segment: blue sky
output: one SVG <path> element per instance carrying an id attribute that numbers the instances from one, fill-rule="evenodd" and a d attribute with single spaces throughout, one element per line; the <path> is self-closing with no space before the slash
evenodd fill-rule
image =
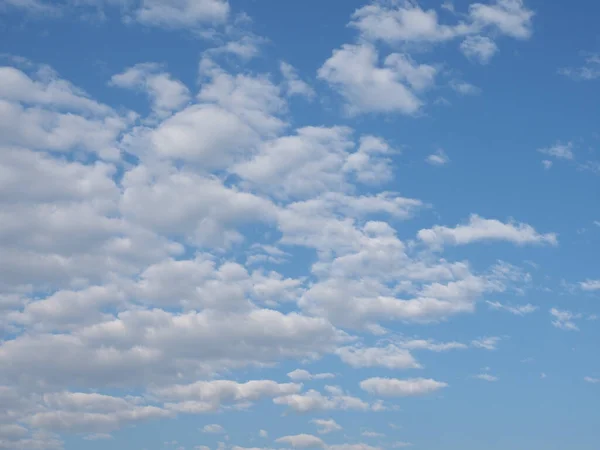
<path id="1" fill-rule="evenodd" d="M 209 450 L 282 449 L 363 450 L 410 448 L 426 450 L 523 450 L 596 449 L 599 390 L 600 244 L 600 135 L 597 127 L 600 66 L 599 6 L 591 0 L 544 2 L 537 0 L 422 1 L 128 0 L 0 0 L 0 449 L 64 450 Z"/>

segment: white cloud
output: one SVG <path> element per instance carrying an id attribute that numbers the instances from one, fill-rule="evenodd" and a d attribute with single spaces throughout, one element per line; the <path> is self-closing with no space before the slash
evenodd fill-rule
<path id="1" fill-rule="evenodd" d="M 389 345 L 385 347 L 343 347 L 336 350 L 336 353 L 343 362 L 355 368 L 366 367 L 382 367 L 390 369 L 415 369 L 421 367 L 408 350 L 403 349 L 393 345 Z"/>
<path id="2" fill-rule="evenodd" d="M 144 24 L 158 26 L 168 28 L 192 28 L 207 24 L 214 24 L 223 23 L 228 17 L 230 11 L 230 7 L 227 0 L 142 0 L 140 7 L 135 13 L 136 20 Z"/>
<path id="3" fill-rule="evenodd" d="M 431 340 L 414 339 L 410 340 L 401 341 L 397 344 L 402 347 L 411 350 L 427 350 L 435 352 L 442 352 L 459 349 L 465 349 L 469 347 L 465 344 L 457 342 L 443 342 L 439 343 Z"/>
<path id="4" fill-rule="evenodd" d="M 418 378 L 406 379 L 382 378 L 376 377 L 364 380 L 360 383 L 360 387 L 364 390 L 373 395 L 388 397 L 398 397 L 419 396 L 433 393 L 448 386 L 448 383 L 440 382 L 431 379 Z"/>
<path id="5" fill-rule="evenodd" d="M 476 348 L 479 348 L 487 350 L 496 350 L 497 346 L 501 339 L 502 338 L 496 337 L 486 337 L 471 341 L 471 345 Z"/>
<path id="6" fill-rule="evenodd" d="M 290 379 L 294 381 L 316 380 L 323 379 L 327 379 L 334 378 L 336 374 L 328 373 L 322 373 L 312 374 L 305 370 L 301 369 L 297 369 L 287 374 Z"/>
<path id="7" fill-rule="evenodd" d="M 297 435 L 284 436 L 279 438 L 274 441 L 277 443 L 286 444 L 294 448 L 326 448 L 326 444 L 319 438 L 315 436 L 307 434 L 301 434 Z"/>
<path id="8" fill-rule="evenodd" d="M 508 305 L 497 302 L 488 301 L 486 302 L 492 309 L 499 310 L 504 310 L 512 314 L 522 316 L 532 313 L 538 310 L 538 307 L 531 304 L 520 305 L 516 306 Z"/>
<path id="9" fill-rule="evenodd" d="M 538 149 L 539 152 L 546 155 L 551 156 L 557 159 L 571 160 L 574 159 L 573 148 L 573 144 L 570 142 L 566 144 L 558 143 L 550 147 Z"/>
<path id="10" fill-rule="evenodd" d="M 498 377 L 492 375 L 488 373 L 483 373 L 481 374 L 476 375 L 473 377 L 484 381 L 492 382 L 495 382 L 499 380 Z"/>
<path id="11" fill-rule="evenodd" d="M 419 98 L 417 94 L 433 84 L 437 71 L 435 67 L 423 64 L 419 65 L 407 56 L 402 54 L 394 53 L 387 56 L 380 66 L 377 50 L 372 46 L 367 44 L 351 45 L 347 44 L 334 51 L 332 55 L 318 71 L 319 78 L 325 80 L 341 94 L 346 101 L 346 106 L 349 113 L 354 115 L 368 112 L 413 114 L 417 113 L 423 103 Z"/>
<path id="12" fill-rule="evenodd" d="M 432 165 L 437 166 L 442 166 L 448 164 L 450 161 L 449 157 L 443 149 L 438 149 L 435 153 L 431 154 L 426 158 L 426 162 Z"/>
<path id="13" fill-rule="evenodd" d="M 599 378 L 595 378 L 586 376 L 585 378 L 584 376 L 584 381 L 585 381 L 592 384 L 596 384 L 600 383 L 600 379 Z"/>
<path id="14" fill-rule="evenodd" d="M 559 73 L 572 79 L 579 81 L 591 81 L 600 78 L 600 54 L 590 54 L 585 59 L 584 65 L 577 67 L 568 67 L 559 69 Z"/>
<path id="15" fill-rule="evenodd" d="M 141 63 L 127 69 L 123 72 L 112 76 L 111 80 L 111 84 L 120 87 L 140 90 L 146 92 L 151 99 L 153 112 L 160 117 L 165 117 L 171 112 L 182 108 L 190 99 L 190 94 L 188 88 L 180 81 L 175 79 L 169 74 L 163 71 L 160 65 L 153 63 Z"/>
<path id="16" fill-rule="evenodd" d="M 481 93 L 481 89 L 474 85 L 470 83 L 463 81 L 454 80 L 450 82 L 450 86 L 453 90 L 462 95 L 477 95 Z"/>
<path id="17" fill-rule="evenodd" d="M 528 9 L 523 0 L 496 0 L 490 4 L 484 4 L 476 3 L 469 6 L 469 14 L 475 26 L 492 26 L 502 33 L 514 38 L 521 39 L 526 39 L 530 37 L 532 33 L 532 20 L 534 16 L 534 12 Z"/>
<path id="18" fill-rule="evenodd" d="M 372 405 L 356 397 L 345 394 L 337 389 L 330 389 L 332 395 L 326 396 L 315 390 L 310 390 L 302 394 L 294 394 L 277 397 L 272 401 L 278 405 L 285 405 L 290 409 L 298 413 L 305 413 L 314 411 L 337 410 L 348 410 L 367 411 L 373 409 L 377 405 Z"/>
<path id="19" fill-rule="evenodd" d="M 225 433 L 225 430 L 221 425 L 217 424 L 208 424 L 203 427 L 201 431 L 204 433 L 213 434 L 221 434 Z"/>
<path id="20" fill-rule="evenodd" d="M 106 105 L 99 103 L 92 99 L 81 89 L 75 86 L 66 80 L 60 78 L 54 70 L 47 66 L 43 66 L 30 76 L 18 69 L 10 66 L 0 67 L 0 99 L 12 102 L 21 102 L 26 105 L 46 106 L 58 110 L 74 111 L 102 115 L 112 115 L 112 109 Z"/>
<path id="21" fill-rule="evenodd" d="M 418 238 L 423 242 L 431 246 L 456 245 L 464 245 L 479 241 L 493 241 L 495 240 L 511 242 L 518 245 L 535 244 L 544 244 L 557 245 L 557 237 L 555 233 L 540 234 L 530 225 L 523 223 L 518 223 L 514 222 L 504 223 L 495 219 L 485 219 L 475 214 L 471 215 L 467 224 L 463 225 L 459 225 L 454 228 L 450 228 L 442 226 L 436 226 L 430 229 L 423 229 L 418 232 Z"/>
<path id="22" fill-rule="evenodd" d="M 361 434 L 362 436 L 366 437 L 375 438 L 384 437 L 386 436 L 382 433 L 371 431 L 363 431 Z"/>
<path id="23" fill-rule="evenodd" d="M 488 64 L 499 48 L 493 40 L 486 36 L 476 35 L 473 36 L 469 36 L 464 39 L 460 45 L 460 49 L 467 58 L 477 61 L 482 64 Z"/>
<path id="24" fill-rule="evenodd" d="M 262 438 L 268 438 L 268 432 L 265 430 L 261 429 L 260 431 L 259 429 L 259 436 Z"/>
<path id="25" fill-rule="evenodd" d="M 432 9 L 424 10 L 414 2 L 394 2 L 391 7 L 386 7 L 384 2 L 374 2 L 357 10 L 353 15 L 351 25 L 360 31 L 362 38 L 370 40 L 380 40 L 390 44 L 413 43 L 433 43 L 447 41 L 459 37 L 478 34 L 489 29 L 493 30 L 514 38 L 523 39 L 529 38 L 532 32 L 532 21 L 534 13 L 526 8 L 522 0 L 496 0 L 489 4 L 474 3 L 469 6 L 469 11 L 466 20 L 450 25 L 440 23 L 437 12 Z"/>
<path id="26" fill-rule="evenodd" d="M 286 91 L 289 96 L 299 95 L 311 99 L 316 96 L 314 89 L 299 77 L 297 71 L 291 64 L 282 61 L 280 64 L 280 71 L 284 79 L 284 86 Z"/>
<path id="27" fill-rule="evenodd" d="M 543 160 L 542 163 L 542 167 L 543 165 L 544 169 L 548 170 L 552 167 L 553 163 L 552 161 L 548 160 Z"/>
<path id="28" fill-rule="evenodd" d="M 596 291 L 600 290 L 600 280 L 591 280 L 589 279 L 587 280 L 579 283 L 582 290 L 587 291 Z"/>
<path id="29" fill-rule="evenodd" d="M 576 319 L 580 319 L 582 317 L 581 314 L 575 314 L 570 311 L 557 309 L 558 308 L 551 308 L 550 313 L 553 317 L 552 325 L 557 328 L 569 331 L 579 331 L 579 329 L 575 322 Z"/>
<path id="30" fill-rule="evenodd" d="M 320 434 L 327 434 L 333 432 L 342 430 L 342 428 L 335 420 L 331 419 L 312 419 L 310 423 L 314 423 L 318 427 L 317 432 Z"/>

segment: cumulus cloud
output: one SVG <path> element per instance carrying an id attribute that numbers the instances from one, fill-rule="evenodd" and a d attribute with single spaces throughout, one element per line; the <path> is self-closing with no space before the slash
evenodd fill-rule
<path id="1" fill-rule="evenodd" d="M 351 25 L 359 31 L 363 37 L 369 40 L 378 40 L 394 45 L 405 43 L 438 43 L 466 36 L 476 36 L 485 31 L 492 30 L 517 39 L 528 39 L 531 35 L 534 12 L 527 8 L 522 0 L 496 0 L 488 4 L 476 3 L 470 4 L 466 19 L 453 24 L 444 24 L 440 22 L 438 14 L 434 9 L 423 10 L 416 2 L 398 2 L 390 4 L 383 2 L 374 2 L 357 10 L 353 15 Z"/>
<path id="2" fill-rule="evenodd" d="M 440 149 L 433 153 L 428 156 L 427 155 L 426 162 L 428 163 L 435 166 L 442 166 L 447 164 L 451 161 L 450 160 L 448 156 L 444 150 Z"/>
<path id="3" fill-rule="evenodd" d="M 550 147 L 538 149 L 539 152 L 546 155 L 551 156 L 557 159 L 571 160 L 574 159 L 573 144 L 570 142 L 566 144 L 558 143 Z"/>
<path id="4" fill-rule="evenodd" d="M 334 378 L 336 374 L 328 373 L 322 373 L 312 374 L 305 370 L 301 369 L 297 369 L 288 373 L 288 377 L 294 381 L 316 380 L 323 379 L 327 379 Z"/>
<path id="5" fill-rule="evenodd" d="M 460 49 L 467 58 L 474 60 L 482 64 L 488 64 L 498 50 L 498 47 L 492 39 L 486 36 L 474 35 L 476 36 L 469 36 L 464 39 L 460 45 Z"/>
<path id="6" fill-rule="evenodd" d="M 272 401 L 276 404 L 286 406 L 293 411 L 299 413 L 306 413 L 314 411 L 339 410 L 349 410 L 366 411 L 378 408 L 376 403 L 372 405 L 356 397 L 347 394 L 337 388 L 329 389 L 331 396 L 324 395 L 319 392 L 314 390 L 310 390 L 302 394 L 294 394 L 277 397 Z"/>
<path id="7" fill-rule="evenodd" d="M 345 98 L 347 110 L 351 114 L 370 113 L 368 112 L 413 114 L 417 113 L 423 103 L 418 97 L 418 93 L 428 88 L 433 84 L 437 70 L 434 66 L 416 63 L 408 55 L 393 53 L 387 56 L 381 65 L 379 61 L 379 56 L 375 47 L 365 44 L 352 45 L 347 44 L 333 52 L 332 56 L 325 62 L 318 72 L 319 78 L 325 80 Z"/>
<path id="8" fill-rule="evenodd" d="M 331 419 L 314 419 L 310 421 L 318 427 L 317 432 L 320 434 L 327 434 L 333 432 L 342 430 L 342 428 L 335 420 Z"/>
<path id="9" fill-rule="evenodd" d="M 591 81 L 600 78 L 600 54 L 590 54 L 585 57 L 584 64 L 578 67 L 565 67 L 558 70 L 560 74 L 577 81 Z"/>
<path id="10" fill-rule="evenodd" d="M 436 226 L 430 229 L 423 229 L 418 232 L 418 238 L 426 244 L 432 246 L 455 245 L 464 245 L 479 241 L 507 241 L 518 245 L 535 244 L 543 244 L 558 245 L 557 236 L 553 233 L 539 234 L 530 224 L 511 222 L 505 223 L 495 219 L 486 219 L 474 214 L 469 218 L 469 222 L 464 225 L 459 225 L 454 228 L 450 228 L 443 226 Z"/>
<path id="11" fill-rule="evenodd" d="M 415 369 L 421 367 L 408 350 L 403 349 L 393 345 L 389 345 L 385 347 L 372 347 L 368 348 L 360 347 L 343 347 L 335 351 L 343 362 L 355 368 L 364 367 L 382 367 L 390 369 Z"/>
<path id="12" fill-rule="evenodd" d="M 583 318 L 581 314 L 576 314 L 570 311 L 553 308 L 549 311 L 553 319 L 552 324 L 554 326 L 557 328 L 568 331 L 579 331 L 579 328 L 575 322 L 575 320 Z"/>
<path id="13" fill-rule="evenodd" d="M 537 306 L 531 304 L 519 305 L 515 306 L 503 304 L 499 302 L 486 301 L 486 302 L 490 307 L 491 309 L 498 310 L 503 310 L 515 315 L 523 316 L 534 312 L 538 310 Z"/>
<path id="14" fill-rule="evenodd" d="M 587 280 L 579 283 L 582 290 L 590 292 L 600 290 L 600 280 Z"/>
<path id="15" fill-rule="evenodd" d="M 326 446 L 324 442 L 319 438 L 315 436 L 307 434 L 300 434 L 298 435 L 284 436 L 276 439 L 275 442 L 279 443 L 286 444 L 294 448 L 325 448 Z"/>
<path id="16" fill-rule="evenodd" d="M 360 383 L 360 387 L 367 392 L 373 395 L 387 397 L 405 397 L 427 395 L 435 392 L 448 386 L 448 384 L 431 379 L 420 378 L 402 379 L 374 377 L 364 380 Z"/>
<path id="17" fill-rule="evenodd" d="M 175 79 L 169 74 L 163 71 L 161 66 L 154 63 L 140 63 L 127 69 L 123 72 L 112 76 L 111 80 L 111 84 L 118 87 L 134 89 L 145 92 L 151 99 L 153 112 L 161 117 L 167 115 L 172 111 L 177 110 L 184 106 L 190 99 L 190 94 L 188 88 L 180 81 Z"/>

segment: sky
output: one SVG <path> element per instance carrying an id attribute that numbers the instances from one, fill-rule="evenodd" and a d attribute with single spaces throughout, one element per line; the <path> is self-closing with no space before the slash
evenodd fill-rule
<path id="1" fill-rule="evenodd" d="M 600 209 L 600 35 L 597 24 L 600 8 L 597 1 L 487 0 L 425 1 L 381 0 L 0 0 L 0 449 L 17 450 L 383 450 L 405 448 L 420 450 L 597 450 L 600 391 Z"/>

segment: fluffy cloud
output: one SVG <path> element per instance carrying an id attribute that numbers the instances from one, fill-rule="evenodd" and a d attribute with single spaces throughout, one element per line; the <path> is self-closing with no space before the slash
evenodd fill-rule
<path id="1" fill-rule="evenodd" d="M 335 420 L 331 419 L 314 419 L 310 422 L 315 424 L 318 428 L 317 432 L 320 434 L 327 434 L 333 432 L 342 430 L 342 428 Z"/>
<path id="2" fill-rule="evenodd" d="M 437 166 L 442 166 L 447 164 L 451 161 L 450 160 L 448 156 L 444 150 L 440 149 L 435 152 L 436 153 L 431 154 L 426 158 L 426 162 L 432 165 Z"/>
<path id="3" fill-rule="evenodd" d="M 487 303 L 492 309 L 497 310 L 503 310 L 515 315 L 523 316 L 534 312 L 538 310 L 538 307 L 534 305 L 528 303 L 528 304 L 516 306 L 506 305 L 499 302 L 495 302 L 487 301 Z"/>
<path id="4" fill-rule="evenodd" d="M 334 378 L 336 374 L 328 373 L 322 373 L 312 374 L 305 370 L 301 369 L 297 369 L 287 374 L 290 379 L 294 381 L 316 380 L 323 379 L 327 379 Z"/>
<path id="5" fill-rule="evenodd" d="M 600 280 L 587 280 L 579 283 L 582 290 L 587 291 L 595 291 L 600 290 Z"/>
<path id="6" fill-rule="evenodd" d="M 460 49 L 467 58 L 478 61 L 482 64 L 487 64 L 498 50 L 496 43 L 488 37 L 484 36 L 469 36 L 463 40 L 460 46 Z"/>
<path id="7" fill-rule="evenodd" d="M 404 43 L 433 43 L 446 41 L 463 36 L 476 35 L 490 28 L 512 38 L 525 39 L 531 36 L 532 30 L 532 21 L 534 13 L 526 7 L 522 0 L 496 0 L 489 4 L 476 3 L 470 4 L 466 20 L 450 25 L 440 23 L 437 12 L 432 9 L 424 10 L 416 2 L 398 2 L 388 6 L 383 2 L 374 2 L 357 10 L 353 15 L 351 25 L 357 29 L 364 38 L 371 40 L 380 40 L 393 45 Z"/>
<path id="8" fill-rule="evenodd" d="M 318 71 L 318 76 L 333 86 L 345 99 L 348 112 L 352 114 L 375 112 L 386 113 L 397 112 L 405 114 L 415 114 L 421 107 L 423 103 L 418 96 L 419 92 L 424 90 L 433 84 L 437 71 L 435 67 L 423 64 L 419 65 L 406 55 L 395 53 L 388 55 L 380 66 L 378 52 L 373 46 L 366 44 L 352 45 L 348 44 L 334 51 L 332 55 Z"/>
<path id="9" fill-rule="evenodd" d="M 559 69 L 559 73 L 574 80 L 581 81 L 591 81 L 600 78 L 600 54 L 592 54 L 587 56 L 586 56 L 584 64 L 579 67 L 567 67 Z"/>
<path id="10" fill-rule="evenodd" d="M 221 425 L 217 424 L 208 424 L 203 427 L 202 430 L 203 433 L 216 434 L 221 434 L 225 432 L 225 430 Z"/>
<path id="11" fill-rule="evenodd" d="M 135 11 L 135 19 L 144 24 L 158 26 L 168 28 L 193 28 L 208 23 L 223 23 L 227 18 L 231 8 L 226 0 L 143 0 L 138 10 Z"/>
<path id="12" fill-rule="evenodd" d="M 399 397 L 418 396 L 430 394 L 448 386 L 448 384 L 443 382 L 439 382 L 432 379 L 417 378 L 411 379 L 404 379 L 382 378 L 376 377 L 363 380 L 360 384 L 361 388 L 372 395 L 388 397 Z"/>
<path id="13" fill-rule="evenodd" d="M 332 387 L 328 387 L 328 391 L 330 392 L 331 396 L 326 396 L 315 390 L 310 390 L 302 394 L 294 394 L 277 397 L 273 400 L 275 404 L 287 406 L 290 409 L 298 413 L 306 413 L 314 411 L 337 410 L 350 410 L 367 411 L 373 409 L 377 410 L 377 404 L 372 405 L 358 398 L 346 394 L 338 388 Z"/>
<path id="14" fill-rule="evenodd" d="M 403 349 L 393 345 L 389 345 L 385 347 L 373 347 L 369 348 L 355 347 L 343 347 L 335 351 L 343 362 L 355 368 L 364 367 L 382 367 L 390 369 L 415 369 L 421 367 L 408 350 Z"/>
<path id="15" fill-rule="evenodd" d="M 566 144 L 558 143 L 550 147 L 538 149 L 539 152 L 546 155 L 551 156 L 557 159 L 571 160 L 574 159 L 573 144 L 570 142 Z"/>
<path id="16" fill-rule="evenodd" d="M 495 382 L 499 380 L 499 378 L 488 373 L 484 373 L 476 375 L 473 377 L 476 378 L 480 380 L 491 382 Z"/>
<path id="17" fill-rule="evenodd" d="M 112 76 L 111 81 L 112 84 L 119 87 L 140 90 L 147 93 L 151 100 L 153 112 L 161 117 L 168 115 L 171 111 L 178 110 L 188 102 L 190 98 L 190 94 L 188 89 L 180 80 L 173 79 L 171 75 L 163 71 L 161 67 L 154 63 L 141 63 L 127 69 L 123 72 Z"/>
<path id="18" fill-rule="evenodd" d="M 583 318 L 581 314 L 576 314 L 570 311 L 566 310 L 561 310 L 553 307 L 550 311 L 551 316 L 553 317 L 552 325 L 557 328 L 569 331 L 579 331 L 579 327 L 576 325 L 575 320 Z"/>
<path id="19" fill-rule="evenodd" d="M 479 241 L 494 240 L 507 241 L 518 245 L 535 244 L 544 244 L 557 245 L 557 237 L 555 233 L 540 234 L 530 225 L 522 223 L 513 223 L 515 222 L 504 223 L 495 219 L 485 219 L 477 215 L 471 215 L 468 223 L 464 225 L 459 225 L 454 228 L 450 228 L 442 226 L 436 226 L 430 229 L 424 229 L 419 231 L 418 238 L 426 244 L 431 246 L 456 245 L 464 245 Z"/>
<path id="20" fill-rule="evenodd" d="M 307 434 L 301 434 L 297 435 L 284 436 L 279 438 L 275 440 L 275 442 L 288 445 L 294 448 L 322 448 L 326 447 L 325 443 L 319 438 L 315 436 Z"/>
<path id="21" fill-rule="evenodd" d="M 284 80 L 285 89 L 288 95 L 291 96 L 299 95 L 311 99 L 316 96 L 314 89 L 307 84 L 307 83 L 300 79 L 296 70 L 293 66 L 285 62 L 280 62 L 280 70 Z"/>

